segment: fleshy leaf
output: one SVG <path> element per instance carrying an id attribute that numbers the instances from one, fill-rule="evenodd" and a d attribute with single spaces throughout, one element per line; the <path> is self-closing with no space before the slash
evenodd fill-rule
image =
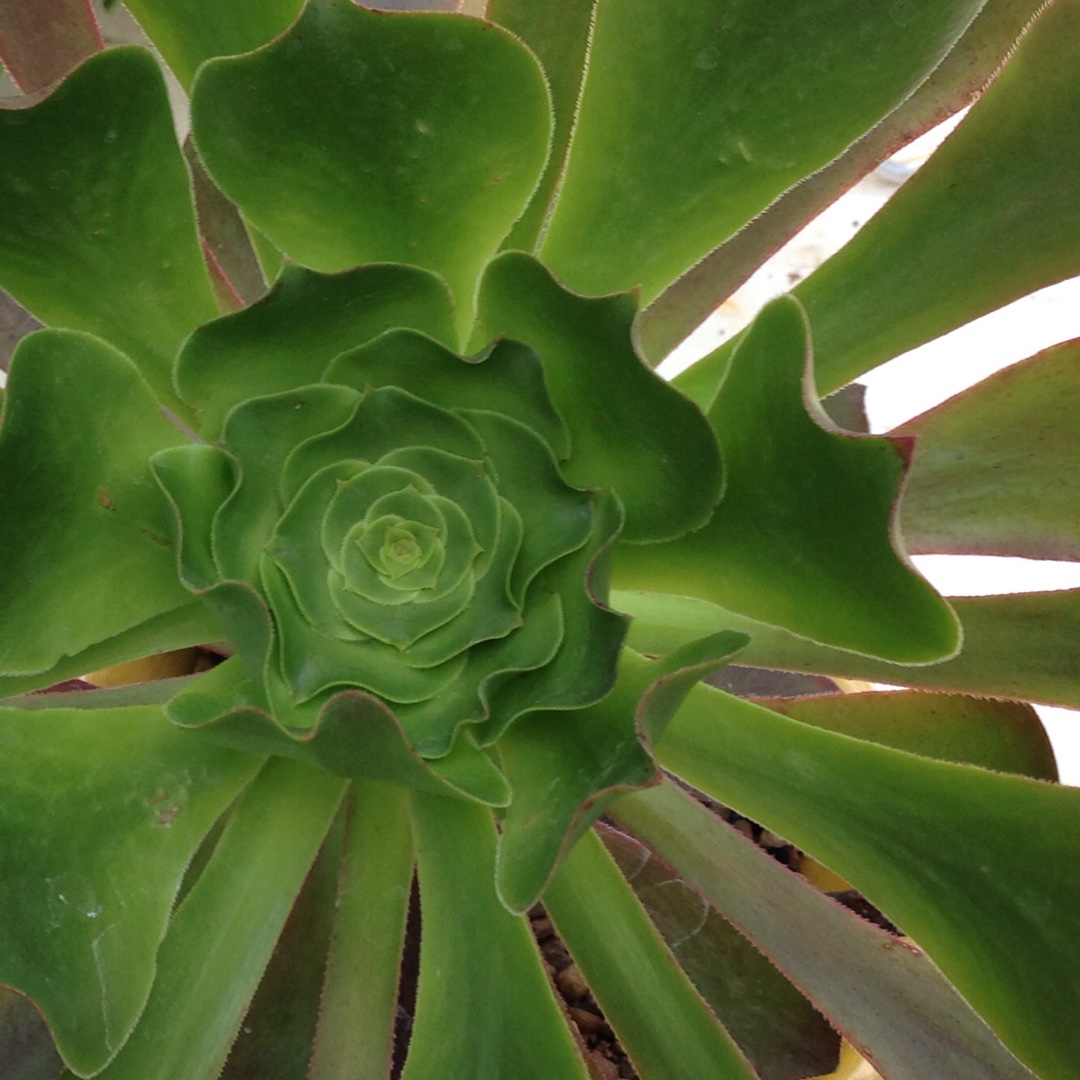
<path id="1" fill-rule="evenodd" d="M 458 305 L 458 333 L 467 333 L 475 284 L 482 267 L 526 206 L 546 160 L 550 126 L 549 96 L 538 63 L 509 34 L 487 22 L 437 14 L 391 15 L 363 10 L 347 0 L 312 0 L 290 33 L 255 54 L 212 62 L 202 70 L 193 90 L 193 125 L 199 152 L 215 180 L 254 224 L 298 261 L 321 271 L 339 271 L 366 262 L 405 262 L 430 267 L 448 280 Z"/>
<path id="2" fill-rule="evenodd" d="M 589 830 L 568 855 L 545 896 L 546 908 L 623 1046 L 642 1076 L 681 1078 L 715 1077 L 719 1080 L 758 1080 L 755 1072 L 690 982 L 596 834 Z M 648 988 L 648 993 L 627 992 L 627 988 Z"/>
<path id="3" fill-rule="evenodd" d="M 953 599 L 952 603 L 964 628 L 964 645 L 959 655 L 939 664 L 914 667 L 902 666 L 817 645 L 778 627 L 750 620 L 701 600 L 657 594 L 613 593 L 612 603 L 633 617 L 628 644 L 646 653 L 662 653 L 718 629 L 737 629 L 752 638 L 740 661 L 749 665 L 789 671 L 809 672 L 955 692 L 997 696 L 1080 709 L 1080 693 L 1075 676 L 1080 666 L 1080 590 Z"/>
<path id="4" fill-rule="evenodd" d="M 185 343 L 177 361 L 176 383 L 182 398 L 194 407 L 203 436 L 211 440 L 220 434 L 227 410 L 252 397 L 277 393 L 320 381 L 331 360 L 395 327 L 408 327 L 447 341 L 452 337 L 451 308 L 446 286 L 434 275 L 412 266 L 375 264 L 329 276 L 294 266 L 286 266 L 270 293 L 250 307 L 200 327 Z"/>
<path id="5" fill-rule="evenodd" d="M 278 1080 L 306 1080 L 320 1006 L 320 997 L 336 907 L 338 881 L 342 858 L 342 830 L 340 814 L 330 831 L 293 904 L 276 945 L 252 999 L 219 1080 L 253 1080 L 271 1076 Z"/>
<path id="6" fill-rule="evenodd" d="M 657 771 L 647 744 L 659 736 L 692 685 L 744 646 L 747 639 L 741 634 L 721 633 L 651 663 L 625 649 L 620 661 L 618 682 L 610 694 L 593 706 L 565 713 L 537 712 L 518 720 L 498 740 L 499 757 L 514 796 L 502 819 L 496 868 L 496 887 L 501 900 L 511 912 L 526 912 L 540 897 L 548 881 L 573 844 L 621 791 L 656 783 Z"/>
<path id="7" fill-rule="evenodd" d="M 101 1076 L 102 1080 L 199 1080 L 219 1074 L 296 897 L 317 854 L 342 797 L 345 785 L 297 762 L 269 762 L 240 798 L 207 864 L 172 919 L 157 958 L 157 976 L 149 1001 L 130 1039 Z"/>
<path id="8" fill-rule="evenodd" d="M 1080 398 L 1080 343 L 1079 339 L 1051 349 L 997 373 L 961 395 L 903 425 L 895 434 L 917 436 L 916 450 L 902 504 L 902 529 L 908 550 L 1080 560 L 1080 446 L 1074 429 Z"/>
<path id="9" fill-rule="evenodd" d="M 1073 119 L 1080 108 L 1080 12 L 1073 3 L 1053 4 L 1022 40 L 1005 69 L 951 137 L 856 238 L 795 289 L 811 317 L 817 349 L 819 390 L 825 394 L 883 361 L 1029 293 L 1080 272 L 1080 216 L 1075 213 L 1080 156 Z"/>
<path id="10" fill-rule="evenodd" d="M 285 30 L 299 13 L 304 0 L 231 0 L 226 5 L 212 0 L 125 0 L 125 5 L 137 19 L 185 89 L 190 89 L 196 69 L 207 59 L 219 56 L 248 52 L 264 44 Z"/>
<path id="11" fill-rule="evenodd" d="M 547 77 L 551 91 L 554 120 L 552 151 L 543 177 L 530 205 L 509 236 L 505 246 L 512 249 L 533 250 L 541 236 L 556 195 L 569 144 L 588 53 L 587 44 L 597 0 L 549 0 L 543 4 L 529 0 L 488 0 L 484 16 L 505 27 L 522 39 L 536 54 Z"/>
<path id="12" fill-rule="evenodd" d="M 720 441 L 727 477 L 724 498 L 708 525 L 669 544 L 619 549 L 613 578 L 618 588 L 651 588 L 698 596 L 828 645 L 911 664 L 932 662 L 955 652 L 960 641 L 957 621 L 948 606 L 902 557 L 894 539 L 895 505 L 905 470 L 908 447 L 900 442 L 840 432 L 832 425 L 813 392 L 812 359 L 805 316 L 797 301 L 782 297 L 765 308 L 735 354 L 709 417 Z"/>
<path id="13" fill-rule="evenodd" d="M 396 1014 L 400 959 L 405 932 L 414 859 L 408 796 L 404 790 L 377 783 L 353 783 L 346 823 L 346 841 L 333 931 L 311 1064 L 310 1080 L 341 1080 L 343 1076 L 382 1077 L 389 1073 Z"/>
<path id="14" fill-rule="evenodd" d="M 669 783 L 622 799 L 614 810 L 615 816 L 672 863 L 687 882 L 711 902 L 779 966 L 888 1077 L 923 1078 L 935 1077 L 978 1078 L 982 1080 L 1032 1080 L 1032 1076 L 1001 1044 L 921 950 L 890 935 L 818 892 L 797 874 L 793 874 L 683 791 Z"/>
<path id="15" fill-rule="evenodd" d="M 459 738 L 449 752 L 435 762 L 424 761 L 408 741 L 390 707 L 373 696 L 356 690 L 337 693 L 312 712 L 309 727 L 290 728 L 264 711 L 239 668 L 221 665 L 169 703 L 168 716 L 181 727 L 196 730 L 214 743 L 256 754 L 270 754 L 292 758 L 337 776 L 393 783 L 435 794 L 473 798 L 494 805 L 505 805 L 510 799 L 505 779 L 484 753 L 466 739 Z"/>
<path id="16" fill-rule="evenodd" d="M 1052 781 L 1059 779 L 1052 747 L 1035 711 L 1029 705 L 1012 701 L 920 692 L 897 691 L 888 693 L 828 694 L 792 699 L 759 700 L 760 704 L 783 715 L 831 731 L 933 758 Z"/>
<path id="17" fill-rule="evenodd" d="M 616 0 L 598 6 L 589 49 L 601 61 L 589 64 L 558 202 L 539 253 L 569 287 L 599 294 L 641 285 L 645 303 L 799 180 L 828 163 L 910 94 L 937 65 L 982 6 L 977 0 L 951 0 L 928 6 L 866 5 L 859 0 L 788 11 L 781 20 L 753 0 L 727 4 L 720 13 L 714 0 L 688 0 L 665 9 L 661 20 L 650 0 Z"/>
<path id="18" fill-rule="evenodd" d="M 917 90 L 835 160 L 784 193 L 775 202 L 678 279 L 643 312 L 639 324 L 643 351 L 657 363 L 722 303 L 763 262 L 854 183 L 902 147 L 971 102 L 995 76 L 1031 20 L 1046 6 L 1044 0 L 988 0 L 958 43 Z"/>
<path id="19" fill-rule="evenodd" d="M 150 391 L 131 362 L 107 344 L 88 335 L 66 331 L 42 331 L 22 341 L 12 364 L 0 434 L 0 468 L 5 478 L 0 519 L 0 558 L 5 568 L 0 587 L 0 669 L 14 675 L 48 671 L 61 660 L 190 603 L 177 580 L 166 507 L 146 464 L 156 450 L 186 441 L 163 417 Z"/>
<path id="20" fill-rule="evenodd" d="M 763 1080 L 798 1080 L 831 1072 L 837 1065 L 840 1037 L 813 1007 L 746 938 L 712 908 L 709 903 L 643 845 L 624 832 L 599 824 L 596 830 L 680 964 Z"/>
<path id="21" fill-rule="evenodd" d="M 92 57 L 43 102 L 30 109 L 0 110 L 0 155 L 5 163 L 0 179 L 0 284 L 43 322 L 94 333 L 122 349 L 135 362 L 162 401 L 183 412 L 173 392 L 170 374 L 175 349 L 195 325 L 218 314 L 198 244 L 187 170 L 175 140 L 172 117 L 161 73 L 149 52 L 122 47 Z"/>
<path id="22" fill-rule="evenodd" d="M 26 93 L 42 90 L 63 77 L 80 62 L 103 47 L 101 35 L 92 9 L 82 0 L 39 0 L 31 5 L 15 0 L 0 0 L 0 60 L 15 84 Z"/>
<path id="23" fill-rule="evenodd" d="M 1046 1080 L 1068 1080 L 1080 1052 L 1080 1034 L 1070 1020 L 1080 1008 L 1080 987 L 1072 976 L 1080 959 L 1080 911 L 1075 902 L 1075 864 L 1080 855 L 1080 789 L 928 759 L 801 724 L 707 687 L 696 687 L 656 748 L 658 760 L 687 782 L 785 837 L 847 880 L 917 942 L 1016 1055 Z"/>
<path id="24" fill-rule="evenodd" d="M 552 401 L 573 434 L 570 459 L 563 471 L 568 481 L 582 487 L 606 487 L 616 491 L 627 513 L 623 538 L 634 542 L 667 539 L 703 524 L 719 496 L 721 471 L 714 439 L 697 408 L 647 370 L 633 345 L 632 326 L 637 307 L 634 296 L 583 297 L 566 291 L 538 261 L 520 253 L 506 253 L 489 264 L 481 283 L 477 340 L 505 336 L 527 343 L 540 356 Z"/>
<path id="25" fill-rule="evenodd" d="M 552 994 L 526 919 L 511 914 L 497 901 L 491 873 L 496 840 L 494 823 L 482 808 L 455 801 L 414 794 L 412 804 L 422 902 L 422 934 L 416 1015 L 403 1080 L 445 1080 L 449 1077 L 468 1077 L 473 1080 L 586 1080 L 588 1073 Z"/>
<path id="26" fill-rule="evenodd" d="M 5 794 L 0 809 L 0 907 L 6 932 L 0 952 L 0 982 L 21 989 L 40 1006 L 68 1065 L 82 1077 L 95 1073 L 118 1051 L 144 1007 L 154 974 L 155 956 L 185 869 L 203 837 L 262 760 L 209 745 L 165 724 L 160 705 L 95 711 L 58 709 L 0 710 L 0 784 Z"/>
<path id="27" fill-rule="evenodd" d="M 367 387 L 396 386 L 448 409 L 488 410 L 514 418 L 545 439 L 558 460 L 569 457 L 569 439 L 562 421 L 551 405 L 544 379 L 542 362 L 532 350 L 514 341 L 500 341 L 481 358 L 464 360 L 422 335 L 406 331 L 386 334 L 369 345 L 339 356 L 328 367 L 324 379 L 362 390 Z"/>

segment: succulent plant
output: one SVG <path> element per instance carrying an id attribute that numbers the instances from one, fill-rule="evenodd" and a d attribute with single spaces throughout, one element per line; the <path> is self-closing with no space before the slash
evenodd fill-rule
<path id="1" fill-rule="evenodd" d="M 345 0 L 131 0 L 126 6 L 155 47 L 102 47 L 96 18 L 83 0 L 36 6 L 0 2 L 0 58 L 27 98 L 0 110 L 0 279 L 10 311 L 45 323 L 14 350 L 0 417 L 0 981 L 0 1053 L 14 1080 L 98 1076 L 111 1080 L 310 1080 L 625 1076 L 798 1080 L 835 1069 L 841 1035 L 887 1078 L 1071 1078 L 1079 1044 L 1080 792 L 1062 785 L 1032 701 L 1080 708 L 1080 591 L 945 600 L 915 569 L 908 554 L 944 551 L 1080 560 L 1077 341 L 1038 354 L 883 437 L 840 426 L 836 392 L 883 361 L 1079 269 L 1080 8 L 1073 1 L 810 2 L 780 9 L 740 0 L 690 0 L 667 9 L 637 0 L 490 0 L 444 11 L 376 11 Z M 974 100 L 958 130 L 855 240 L 731 340 L 668 382 L 653 367 L 774 250 L 892 150 Z M 739 697 L 722 678 L 744 668 L 834 677 L 823 695 Z M 169 677 L 94 688 L 99 669 L 199 650 L 199 662 Z M 555 942 L 572 963 L 553 980 L 538 942 Z M 853 678 L 913 689 L 842 694 Z"/>

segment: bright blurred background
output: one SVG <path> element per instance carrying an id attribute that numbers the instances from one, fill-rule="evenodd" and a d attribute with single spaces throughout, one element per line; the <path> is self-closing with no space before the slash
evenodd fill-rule
<path id="1" fill-rule="evenodd" d="M 1060 342 L 1080 337 L 1080 277 L 1031 295 L 895 359 L 858 379 L 866 386 L 866 408 L 872 433 L 883 433 L 937 405 L 997 371 Z M 921 164 L 962 118 L 962 113 L 914 142 L 853 188 L 788 243 L 754 275 L 686 342 L 666 359 L 659 370 L 669 378 L 746 326 L 767 300 L 790 289 L 847 242 Z M 921 572 L 946 596 L 965 596 L 1080 588 L 1080 563 L 979 556 L 925 555 L 912 557 Z M 1036 706 L 1056 750 L 1062 782 L 1080 786 L 1080 713 L 1067 709 Z"/>

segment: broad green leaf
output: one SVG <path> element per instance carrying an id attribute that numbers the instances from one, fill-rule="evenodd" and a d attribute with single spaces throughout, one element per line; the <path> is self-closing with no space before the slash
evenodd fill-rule
<path id="1" fill-rule="evenodd" d="M 280 694 L 285 702 L 273 701 L 279 715 L 271 716 L 260 701 L 262 695 L 235 662 L 221 665 L 195 682 L 169 703 L 168 717 L 182 728 L 195 730 L 214 743 L 256 754 L 270 754 L 294 759 L 338 777 L 387 782 L 435 794 L 463 797 L 502 806 L 511 800 L 503 775 L 483 751 L 462 735 L 441 758 L 431 762 L 421 757 L 407 738 L 397 718 L 386 703 L 357 689 L 338 693 L 301 711 L 290 709 L 286 690 Z M 291 724 L 298 716 L 307 726 Z"/>
<path id="2" fill-rule="evenodd" d="M 1080 667 L 1080 590 L 951 599 L 964 630 L 964 645 L 958 656 L 938 664 L 914 667 L 897 665 L 820 646 L 776 626 L 750 620 L 706 602 L 682 597 L 630 593 L 612 594 L 612 604 L 633 617 L 627 644 L 645 653 L 663 653 L 696 638 L 721 629 L 735 629 L 750 635 L 751 640 L 739 661 L 752 666 L 817 673 L 953 692 L 1005 697 L 1080 709 L 1080 687 L 1075 676 Z"/>
<path id="3" fill-rule="evenodd" d="M 813 392 L 812 360 L 804 312 L 791 297 L 770 303 L 738 348 L 709 417 L 719 440 L 726 472 L 725 496 L 707 526 L 670 543 L 618 549 L 613 578 L 617 588 L 656 588 L 701 597 L 816 641 L 902 663 L 926 663 L 954 653 L 959 643 L 958 626 L 948 606 L 903 558 L 895 542 L 894 513 L 910 447 L 904 442 L 840 432 L 832 425 Z"/>
<path id="4" fill-rule="evenodd" d="M 795 289 L 810 315 L 816 342 L 819 387 L 823 394 L 887 359 L 1040 288 L 1080 273 L 1080 217 L 1075 210 L 1080 191 L 1080 142 L 1075 137 L 1074 118 L 1080 108 L 1080 10 L 1073 2 L 1053 4 L 1022 40 L 1008 65 L 953 135 L 855 239 Z"/>
<path id="5" fill-rule="evenodd" d="M 640 286 L 645 303 L 799 180 L 828 163 L 908 96 L 938 64 L 982 6 L 980 0 L 954 0 L 921 7 L 912 3 L 872 5 L 849 0 L 785 10 L 782 17 L 753 0 L 717 5 L 715 0 L 690 0 L 665 8 L 661 19 L 652 0 L 612 0 L 598 6 L 589 47 L 599 62 L 589 64 L 558 202 L 540 251 L 543 258 L 571 288 L 598 294 Z"/>
<path id="6" fill-rule="evenodd" d="M 652 663 L 626 650 L 620 660 L 618 681 L 611 693 L 595 705 L 569 713 L 536 712 L 516 721 L 498 740 L 499 757 L 514 797 L 501 819 L 495 889 L 510 911 L 525 912 L 536 903 L 565 853 L 620 792 L 654 783 L 659 778 L 647 744 L 659 736 L 693 684 L 738 651 L 748 640 L 742 635 L 723 633 L 688 646 Z"/>
<path id="7" fill-rule="evenodd" d="M 756 1080 L 757 1075 L 690 982 L 596 834 L 590 829 L 570 851 L 545 896 L 546 908 L 605 1015 L 643 1080 L 695 1080 L 706 1076 L 718 1080 Z"/>
<path id="8" fill-rule="evenodd" d="M 503 335 L 526 343 L 541 357 L 551 399 L 573 434 L 570 459 L 563 471 L 568 481 L 583 487 L 611 487 L 620 498 L 627 514 L 623 539 L 639 542 L 666 539 L 703 524 L 719 496 L 720 466 L 714 439 L 698 410 L 645 367 L 632 342 L 632 326 L 637 308 L 634 296 L 585 297 L 566 291 L 539 262 L 522 253 L 503 253 L 488 266 L 480 287 L 478 327 L 474 341 L 486 341 Z"/>
<path id="9" fill-rule="evenodd" d="M 287 29 L 301 10 L 304 0 L 229 0 L 228 4 L 213 0 L 125 0 L 125 5 L 137 19 L 185 89 L 190 89 L 196 70 L 204 61 L 217 56 L 248 52 L 264 44 Z"/>
<path id="10" fill-rule="evenodd" d="M 801 1080 L 833 1071 L 837 1065 L 840 1038 L 826 1020 L 756 948 L 671 869 L 632 836 L 609 826 L 597 825 L 598 834 L 683 969 L 763 1080 Z M 611 809 L 615 815 L 621 803 Z"/>
<path id="11" fill-rule="evenodd" d="M 1047 6 L 1043 0 L 988 0 L 961 39 L 918 89 L 829 165 L 794 186 L 665 290 L 643 313 L 638 323 L 643 351 L 654 363 L 659 361 L 728 297 L 756 268 L 850 186 L 901 147 L 968 104 L 992 81 L 1032 18 Z"/>
<path id="12" fill-rule="evenodd" d="M 61 78 L 87 57 L 103 47 L 101 35 L 92 9 L 82 0 L 37 0 L 32 5 L 19 0 L 0 0 L 0 60 L 15 84 L 26 93 L 42 90 Z"/>
<path id="13" fill-rule="evenodd" d="M 985 1080 L 1032 1080 L 1031 1075 L 1001 1044 L 919 948 L 891 936 L 818 892 L 797 874 L 793 874 L 686 794 L 669 783 L 622 799 L 614 811 L 618 819 L 669 860 L 687 882 L 711 902 L 807 993 L 832 1021 L 891 1080 L 924 1080 L 949 1077 Z"/>
<path id="14" fill-rule="evenodd" d="M 337 904 L 339 873 L 342 865 L 343 829 L 339 815 L 294 901 L 279 938 L 246 1013 L 219 1080 L 307 1080 L 314 1036 L 322 1006 L 321 994 Z"/>
<path id="15" fill-rule="evenodd" d="M 261 763 L 259 758 L 218 748 L 176 730 L 165 721 L 160 705 L 95 711 L 51 709 L 29 712 L 0 708 L 0 898 L 0 921 L 6 929 L 0 944 L 0 983 L 20 989 L 39 1005 L 69 1066 L 82 1077 L 95 1073 L 120 1049 L 145 1005 L 155 970 L 155 957 L 185 869 L 200 841 Z"/>
<path id="16" fill-rule="evenodd" d="M 588 1073 L 551 990 L 526 918 L 508 913 L 496 897 L 492 875 L 497 834 L 488 811 L 462 802 L 415 794 L 412 803 L 421 895 L 422 938 L 415 1022 L 402 1080 L 445 1080 L 451 1076 L 479 1080 L 586 1080 Z"/>
<path id="17" fill-rule="evenodd" d="M 894 691 L 853 694 L 826 694 L 803 698 L 759 700 L 759 704 L 801 722 L 856 738 L 937 759 L 1052 781 L 1059 779 L 1056 764 L 1048 736 L 1031 706 L 1013 701 L 921 692 Z"/>
<path id="18" fill-rule="evenodd" d="M 289 912 L 320 847 L 343 794 L 345 784 L 293 761 L 268 763 L 240 799 L 206 867 L 172 919 L 157 956 L 157 972 L 153 990 L 132 1036 L 101 1076 L 103 1080 L 199 1080 L 218 1075 L 277 942 Z"/>
<path id="19" fill-rule="evenodd" d="M 166 505 L 149 472 L 147 460 L 157 450 L 186 440 L 161 414 L 149 388 L 129 360 L 99 339 L 68 331 L 41 331 L 22 342 L 12 363 L 0 435 L 0 559 L 5 569 L 0 585 L 0 669 L 13 676 L 48 671 L 65 658 L 190 603 L 176 576 L 176 555 L 170 543 Z"/>
<path id="20" fill-rule="evenodd" d="M 1075 428 L 1080 395 L 1080 339 L 1055 347 L 995 374 L 973 388 L 900 427 L 894 434 L 917 436 L 916 449 L 901 509 L 902 530 L 908 550 L 1080 560 L 1080 447 Z"/>
<path id="21" fill-rule="evenodd" d="M 1080 960 L 1080 912 L 1074 868 L 1080 855 L 1080 789 L 920 757 L 802 724 L 707 687 L 696 687 L 656 748 L 658 761 L 692 785 L 785 837 L 847 880 L 918 943 L 1014 1053 L 1046 1080 L 1068 1080 L 1080 1052 L 1080 1033 L 1071 1019 L 1080 1007 L 1080 987 L 1073 975 Z"/>
<path id="22" fill-rule="evenodd" d="M 170 366 L 179 343 L 197 324 L 218 314 L 198 245 L 187 170 L 174 136 L 172 117 L 161 73 L 149 52 L 121 47 L 91 58 L 42 103 L 30 109 L 0 110 L 0 231 L 0 284 L 43 322 L 92 332 L 127 352 L 163 402 L 183 412 L 171 387 Z"/>
<path id="23" fill-rule="evenodd" d="M 588 58 L 588 40 L 597 0 L 549 0 L 545 3 L 537 3 L 532 0 L 491 0 L 486 6 L 486 17 L 503 26 L 521 38 L 536 54 L 543 68 L 551 90 L 554 121 L 551 152 L 545 173 L 531 203 L 508 237 L 505 247 L 532 251 L 541 238 L 546 221 L 555 200 L 572 132 L 582 81 Z"/>
<path id="24" fill-rule="evenodd" d="M 545 440 L 558 460 L 567 458 L 570 451 L 569 437 L 561 419 L 552 407 L 545 383 L 542 361 L 531 349 L 514 341 L 502 340 L 475 359 L 462 360 L 427 336 L 405 330 L 385 334 L 368 345 L 336 357 L 325 373 L 326 381 L 340 383 L 362 391 L 367 387 L 396 386 L 444 408 L 490 411 L 516 419 Z"/>
<path id="25" fill-rule="evenodd" d="M 215 180 L 256 226 L 298 261 L 318 270 L 337 271 L 368 262 L 406 262 L 428 267 L 445 277 L 457 301 L 457 331 L 463 339 L 471 322 L 474 288 L 481 269 L 527 204 L 546 161 L 551 122 L 548 92 L 536 60 L 504 31 L 481 21 L 440 14 L 389 15 L 366 11 L 346 0 L 313 0 L 290 33 L 253 55 L 211 62 L 201 71 L 193 95 L 193 125 L 199 152 Z"/>
<path id="26" fill-rule="evenodd" d="M 115 665 L 182 648 L 221 641 L 225 635 L 213 613 L 204 603 L 193 601 L 147 620 L 132 628 L 102 642 L 62 659 L 45 671 L 26 676 L 0 676 L 0 696 L 5 700 L 13 695 L 24 694 Z"/>
<path id="27" fill-rule="evenodd" d="M 354 782 L 348 808 L 346 841 L 334 925 L 311 1064 L 310 1080 L 345 1080 L 349 1077 L 384 1077 L 389 1075 L 398 996 L 399 969 L 413 874 L 413 843 L 407 793 L 403 789 L 377 783 Z"/>
<path id="28" fill-rule="evenodd" d="M 194 408 L 200 431 L 209 440 L 221 434 L 227 410 L 252 397 L 282 392 L 320 381 L 332 359 L 396 327 L 408 327 L 447 342 L 452 336 L 452 316 L 446 286 L 436 276 L 415 267 L 400 265 L 364 266 L 335 275 L 323 275 L 295 266 L 286 267 L 268 295 L 248 308 L 200 327 L 185 343 L 177 361 L 176 382 L 180 395 Z"/>

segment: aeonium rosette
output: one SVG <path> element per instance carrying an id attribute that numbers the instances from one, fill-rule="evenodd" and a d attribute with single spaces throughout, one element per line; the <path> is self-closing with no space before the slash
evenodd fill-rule
<path id="1" fill-rule="evenodd" d="M 515 342 L 503 341 L 470 365 L 421 333 L 400 329 L 335 359 L 323 382 L 242 402 L 229 413 L 219 447 L 200 445 L 165 450 L 155 460 L 155 472 L 176 508 L 184 580 L 220 611 L 249 664 L 251 704 L 266 708 L 283 727 L 298 733 L 316 724 L 319 707 L 338 690 L 359 688 L 386 705 L 415 751 L 432 760 L 446 755 L 461 724 L 474 725 L 478 741 L 490 742 L 525 709 L 578 707 L 605 695 L 612 683 L 625 620 L 606 609 L 589 586 L 595 563 L 620 530 L 622 511 L 613 494 L 575 488 L 561 477 L 553 446 L 567 437 L 547 397 L 537 355 Z M 185 482 L 196 475 L 216 475 L 223 483 L 209 487 Z"/>
<path id="2" fill-rule="evenodd" d="M 450 308 L 428 272 L 401 265 L 369 266 L 330 276 L 292 267 L 258 304 L 203 326 L 190 338 L 177 363 L 177 384 L 211 442 L 166 448 L 152 458 L 155 477 L 172 504 L 181 580 L 211 607 L 237 653 L 169 703 L 172 720 L 229 746 L 301 758 L 339 775 L 383 780 L 502 807 L 504 864 L 511 865 L 516 837 L 530 864 L 512 903 L 523 904 L 542 886 L 573 823 L 602 790 L 650 780 L 655 767 L 639 740 L 637 705 L 646 689 L 685 660 L 643 673 L 621 659 L 627 620 L 606 606 L 608 559 L 617 543 L 644 543 L 693 526 L 715 502 L 719 474 L 716 444 L 697 409 L 641 365 L 629 334 L 636 307 L 631 297 L 584 298 L 564 290 L 534 258 L 510 252 L 488 265 L 479 295 L 476 337 L 487 342 L 466 358 L 449 349 Z M 549 781 L 557 772 L 574 777 L 553 798 Z M 658 409 L 678 422 L 652 429 Z M 387 310 L 406 325 L 383 329 Z M 336 323 L 322 317 L 333 297 Z"/>

